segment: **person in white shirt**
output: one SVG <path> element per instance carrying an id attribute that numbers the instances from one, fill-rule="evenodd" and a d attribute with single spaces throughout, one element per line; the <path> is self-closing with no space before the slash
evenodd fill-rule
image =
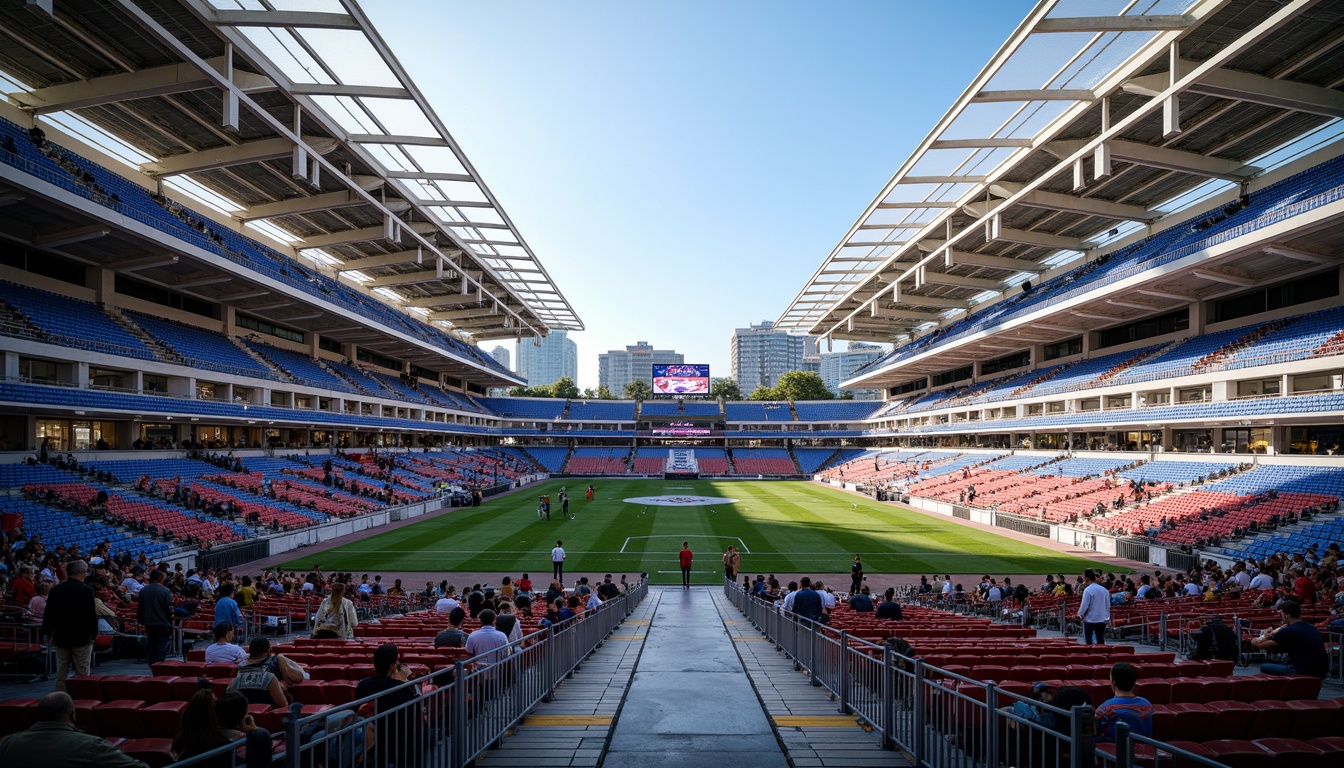
<path id="1" fill-rule="evenodd" d="M 234 628 L 231 624 L 224 622 L 215 625 L 213 632 L 215 642 L 205 649 L 205 663 L 210 664 L 232 664 L 236 666 L 246 663 L 249 657 L 248 651 L 233 643 Z"/>
<path id="2" fill-rule="evenodd" d="M 1251 578 L 1244 567 L 1238 567 L 1231 580 L 1235 583 L 1242 589 L 1247 589 L 1251 583 Z"/>
<path id="3" fill-rule="evenodd" d="M 951 600 L 953 595 L 954 589 L 950 575 L 946 575 L 944 584 L 942 588 L 942 595 L 945 600 Z"/>
<path id="4" fill-rule="evenodd" d="M 590 592 L 586 603 L 585 604 L 585 610 L 590 611 L 598 609 L 601 606 L 602 602 L 595 592 Z"/>
<path id="5" fill-rule="evenodd" d="M 460 602 L 455 599 L 456 591 L 455 586 L 450 585 L 447 588 L 443 597 L 437 600 L 435 604 L 435 612 L 445 614 L 451 613 L 454 608 L 460 607 Z"/>
<path id="6" fill-rule="evenodd" d="M 121 583 L 122 588 L 132 595 L 138 595 L 144 585 L 133 575 L 128 575 Z"/>
<path id="7" fill-rule="evenodd" d="M 787 593 L 784 597 L 782 603 L 782 608 L 785 613 L 792 613 L 793 609 L 794 601 L 798 591 L 798 583 L 790 581 L 787 587 Z"/>
<path id="8" fill-rule="evenodd" d="M 563 566 L 566 555 L 565 551 L 562 546 L 562 541 L 557 540 L 556 545 L 552 550 L 553 576 L 563 587 Z"/>
<path id="9" fill-rule="evenodd" d="M 1077 616 L 1083 622 L 1083 644 L 1104 644 L 1104 636 L 1106 625 L 1110 619 L 1110 598 L 1109 591 L 1097 581 L 1095 572 L 1089 569 L 1084 572 L 1084 579 L 1087 585 L 1084 589 Z"/>
<path id="10" fill-rule="evenodd" d="M 480 614 L 481 627 L 470 634 L 467 639 L 465 647 L 470 657 L 484 656 L 478 661 L 486 665 L 498 663 L 506 658 L 508 653 L 505 649 L 509 642 L 508 638 L 494 626 L 496 615 L 492 609 L 484 609 Z"/>
<path id="11" fill-rule="evenodd" d="M 1274 578 L 1267 572 L 1261 571 L 1250 581 L 1249 588 L 1255 590 L 1271 590 L 1275 588 Z"/>
<path id="12" fill-rule="evenodd" d="M 1196 596 L 1200 595 L 1202 591 L 1200 586 L 1196 581 L 1192 580 L 1186 583 L 1183 589 L 1184 594 L 1188 596 Z"/>

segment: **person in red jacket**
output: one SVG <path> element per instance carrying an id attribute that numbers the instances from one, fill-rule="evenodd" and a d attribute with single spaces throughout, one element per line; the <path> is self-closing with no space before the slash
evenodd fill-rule
<path id="1" fill-rule="evenodd" d="M 693 554 L 689 548 L 689 541 L 683 541 L 683 547 L 679 554 L 679 560 L 682 576 L 682 581 L 683 589 L 688 589 L 690 585 L 690 576 L 693 559 Z"/>

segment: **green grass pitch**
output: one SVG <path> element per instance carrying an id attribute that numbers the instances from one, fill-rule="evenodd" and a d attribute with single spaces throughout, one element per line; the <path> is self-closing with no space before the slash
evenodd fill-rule
<path id="1" fill-rule="evenodd" d="M 550 550 L 558 538 L 565 542 L 567 572 L 650 573 L 651 583 L 680 583 L 676 553 L 685 539 L 696 554 L 695 582 L 706 584 L 721 583 L 721 555 L 730 543 L 743 551 L 741 573 L 847 573 L 855 553 L 862 555 L 867 574 L 993 574 L 1078 573 L 1095 563 L 807 482 L 594 479 L 595 501 L 585 502 L 586 478 L 549 481 L 487 502 L 481 508 L 465 509 L 321 552 L 311 552 L 282 566 L 288 569 L 305 569 L 319 563 L 326 571 L 531 573 L 544 583 L 550 573 Z M 703 507 L 661 507 L 627 503 L 626 498 L 660 495 L 694 495 L 730 498 L 736 502 Z M 560 486 L 568 486 L 575 520 L 562 519 L 556 497 Z M 553 497 L 550 522 L 537 518 L 537 498 L 544 492 Z"/>

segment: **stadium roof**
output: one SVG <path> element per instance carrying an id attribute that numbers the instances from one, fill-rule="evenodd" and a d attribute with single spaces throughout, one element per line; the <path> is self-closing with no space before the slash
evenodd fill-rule
<path id="1" fill-rule="evenodd" d="M 477 339 L 544 335 L 553 329 L 582 330 L 582 322 L 428 102 L 354 0 L 60 0 L 0 5 L 0 36 L 12 43 L 0 47 L 0 70 L 21 87 L 8 95 L 12 102 L 233 216 L 238 222 L 292 246 L 297 255 L 334 270 L 385 301 Z"/>
<path id="2" fill-rule="evenodd" d="M 1344 97 L 1344 5 L 1313 0 L 1042 0 L 875 198 L 780 317 L 778 324 L 829 338 L 897 341 L 1002 296 L 1007 289 L 1075 260 L 1161 229 L 1161 219 L 1248 181 L 1339 134 Z"/>

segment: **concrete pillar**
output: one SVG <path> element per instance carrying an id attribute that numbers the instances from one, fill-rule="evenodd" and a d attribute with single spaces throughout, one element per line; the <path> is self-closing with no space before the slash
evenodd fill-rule
<path id="1" fill-rule="evenodd" d="M 1090 359 L 1091 355 L 1090 354 L 1092 349 L 1094 332 L 1086 331 L 1081 334 L 1082 350 L 1082 355 L 1083 359 Z"/>
<path id="2" fill-rule="evenodd" d="M 193 377 L 170 377 L 168 380 L 168 393 L 194 399 L 196 396 L 196 379 Z"/>
<path id="3" fill-rule="evenodd" d="M 1201 301 L 1197 301 L 1190 305 L 1189 314 L 1189 325 L 1192 335 L 1198 335 L 1203 334 L 1208 321 L 1207 305 Z"/>
<path id="4" fill-rule="evenodd" d="M 1139 402 L 1140 394 L 1138 391 L 1130 391 L 1130 401 L 1131 399 L 1130 408 L 1134 410 L 1138 409 L 1140 406 Z"/>
<path id="5" fill-rule="evenodd" d="M 230 306 L 222 306 L 221 329 L 226 336 L 231 336 L 235 335 L 236 327 L 236 311 L 234 307 Z"/>
<path id="6" fill-rule="evenodd" d="M 131 385 L 137 393 L 143 393 L 144 389 L 143 378 L 143 372 L 138 370 L 132 373 L 132 383 Z"/>
<path id="7" fill-rule="evenodd" d="M 4 377 L 9 380 L 18 380 L 20 373 L 19 356 L 17 352 L 5 351 L 3 354 Z"/>
<path id="8" fill-rule="evenodd" d="M 1211 400 L 1216 401 L 1225 401 L 1229 400 L 1229 385 L 1227 381 L 1214 381 L 1211 386 Z"/>
<path id="9" fill-rule="evenodd" d="M 310 332 L 305 335 L 305 342 L 308 347 L 308 352 L 309 356 L 315 359 L 320 358 L 320 335 L 315 332 Z"/>
<path id="10" fill-rule="evenodd" d="M 353 362 L 357 360 L 357 345 L 352 343 L 342 344 L 342 355 L 347 359 Z"/>
<path id="11" fill-rule="evenodd" d="M 1280 378 L 1280 396 L 1287 396 L 1290 392 L 1290 376 L 1287 374 L 1283 374 Z M 1344 270 L 1340 271 L 1344 273 Z"/>
<path id="12" fill-rule="evenodd" d="M 86 286 L 94 290 L 96 303 L 114 307 L 117 305 L 115 290 L 115 278 L 116 272 L 98 267 L 89 267 L 86 271 Z"/>
<path id="13" fill-rule="evenodd" d="M 76 362 L 74 368 L 74 383 L 78 388 L 85 389 L 89 387 L 89 364 L 86 362 Z"/>

